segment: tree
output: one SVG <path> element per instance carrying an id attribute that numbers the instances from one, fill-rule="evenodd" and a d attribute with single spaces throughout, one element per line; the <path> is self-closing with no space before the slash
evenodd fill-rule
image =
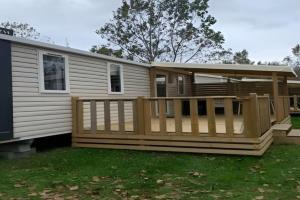
<path id="1" fill-rule="evenodd" d="M 142 62 L 165 61 L 179 62 L 206 61 L 217 55 L 220 50 L 223 51 L 222 45 L 224 42 L 224 38 L 222 34 L 213 30 L 212 26 L 216 23 L 216 19 L 212 16 L 208 14 L 208 0 L 176 0 L 172 1 L 168 0 L 123 0 L 122 6 L 114 12 L 112 20 L 97 30 L 96 33 L 102 37 L 108 43 L 123 50 L 124 54 Z"/>
<path id="2" fill-rule="evenodd" d="M 299 57 L 300 57 L 300 44 L 297 44 L 293 49 L 292 47 L 292 52 L 294 56 Z"/>
<path id="3" fill-rule="evenodd" d="M 283 63 L 278 61 L 273 61 L 269 62 L 265 61 L 266 62 L 259 61 L 258 60 L 257 65 L 267 65 L 278 66 L 283 65 Z"/>
<path id="4" fill-rule="evenodd" d="M 283 59 L 283 62 L 288 65 L 292 67 L 293 67 L 294 70 L 298 77 L 299 80 L 300 78 L 300 44 L 297 44 L 296 46 L 292 48 L 292 56 L 288 56 Z"/>
<path id="5" fill-rule="evenodd" d="M 238 52 L 235 53 L 233 57 L 234 62 L 238 64 L 253 64 L 255 63 L 251 61 L 248 57 L 248 51 L 244 49 L 242 51 Z"/>
<path id="6" fill-rule="evenodd" d="M 8 29 L 12 29 L 14 32 L 14 36 L 19 37 L 25 38 L 28 39 L 35 39 L 35 40 L 39 39 L 40 35 L 40 33 L 36 31 L 36 29 L 32 27 L 28 24 L 27 23 L 11 22 L 2 22 L 0 25 L 2 27 Z"/>
<path id="7" fill-rule="evenodd" d="M 91 52 L 96 53 L 102 54 L 110 56 L 114 56 L 119 58 L 123 58 L 124 57 L 123 55 L 123 51 L 122 49 L 116 50 L 114 50 L 105 45 L 99 46 L 94 45 L 90 50 Z"/>

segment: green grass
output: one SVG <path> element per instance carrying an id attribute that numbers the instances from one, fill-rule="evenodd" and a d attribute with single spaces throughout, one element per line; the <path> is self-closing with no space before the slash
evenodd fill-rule
<path id="1" fill-rule="evenodd" d="M 293 127 L 293 128 L 298 129 L 300 129 L 300 116 L 292 116 L 291 119 Z"/>
<path id="2" fill-rule="evenodd" d="M 224 156 L 197 154 L 146 152 L 119 150 L 64 148 L 42 153 L 38 153 L 28 158 L 16 160 L 0 160 L 0 199 L 18 198 L 23 199 L 36 199 L 60 197 L 67 199 L 223 199 L 247 200 L 254 199 L 287 200 L 300 198 L 300 146 L 294 145 L 273 145 L 263 157 L 229 156 Z"/>

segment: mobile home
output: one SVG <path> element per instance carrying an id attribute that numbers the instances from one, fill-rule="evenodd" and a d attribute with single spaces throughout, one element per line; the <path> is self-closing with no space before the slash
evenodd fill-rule
<path id="1" fill-rule="evenodd" d="M 1 82 L 0 87 L 1 96 L 0 109 L 0 142 L 29 139 L 67 133 L 71 133 L 72 122 L 71 109 L 71 96 L 78 96 L 88 98 L 113 98 L 126 97 L 149 96 L 150 92 L 149 81 L 149 65 L 135 62 L 73 49 L 4 35 L 0 35 L 0 64 L 1 68 L 0 78 Z"/>

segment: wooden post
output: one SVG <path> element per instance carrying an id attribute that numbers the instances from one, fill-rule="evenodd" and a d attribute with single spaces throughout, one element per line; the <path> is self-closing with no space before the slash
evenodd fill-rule
<path id="1" fill-rule="evenodd" d="M 160 99 L 158 100 L 159 112 L 159 116 L 160 132 L 161 134 L 165 134 L 167 130 L 166 127 L 166 100 L 164 99 Z"/>
<path id="2" fill-rule="evenodd" d="M 191 130 L 193 135 L 197 135 L 199 133 L 198 116 L 198 100 L 196 99 L 190 99 L 190 112 L 191 126 Z"/>
<path id="3" fill-rule="evenodd" d="M 77 97 L 72 97 L 71 101 L 72 103 L 72 135 L 73 137 L 77 135 L 78 133 L 77 127 L 78 123 L 78 119 L 77 106 L 77 102 L 79 98 Z"/>
<path id="4" fill-rule="evenodd" d="M 136 112 L 137 118 L 136 116 L 137 124 L 137 133 L 140 134 L 145 134 L 145 130 L 144 115 L 144 97 L 138 97 L 137 99 L 136 106 L 136 110 L 137 114 Z"/>
<path id="5" fill-rule="evenodd" d="M 90 113 L 91 117 L 90 115 L 91 121 L 91 133 L 94 134 L 96 133 L 97 129 L 97 113 L 96 102 L 97 101 L 93 100 L 90 103 Z"/>
<path id="6" fill-rule="evenodd" d="M 175 120 L 175 130 L 176 134 L 181 134 L 182 132 L 182 103 L 181 99 L 176 99 L 174 100 L 174 104 Z"/>
<path id="7" fill-rule="evenodd" d="M 284 96 L 288 96 L 289 94 L 287 81 L 287 77 L 285 76 L 284 75 L 283 82 L 283 94 Z"/>
<path id="8" fill-rule="evenodd" d="M 105 131 L 106 133 L 110 133 L 111 129 L 111 125 L 110 110 L 110 101 L 108 100 L 104 100 L 104 115 L 105 127 Z"/>
<path id="9" fill-rule="evenodd" d="M 152 118 L 151 111 L 151 101 L 148 99 L 144 99 L 144 120 L 145 134 L 147 134 L 151 133 L 152 129 L 151 128 L 151 119 L 152 121 L 151 116 Z"/>
<path id="10" fill-rule="evenodd" d="M 77 100 L 77 132 L 78 134 L 82 134 L 84 129 L 84 124 L 83 119 L 84 121 L 83 114 L 84 114 L 83 107 L 83 101 L 79 100 Z"/>
<path id="11" fill-rule="evenodd" d="M 215 136 L 216 134 L 216 130 L 215 113 L 215 103 L 214 99 L 210 98 L 209 97 L 206 101 L 207 112 L 208 128 L 208 134 L 211 136 Z"/>
<path id="12" fill-rule="evenodd" d="M 272 81 L 273 87 L 273 95 L 274 103 L 275 111 L 276 121 L 279 122 L 280 120 L 279 106 L 278 97 L 279 99 L 278 86 L 278 77 L 276 73 L 272 73 L 272 77 L 273 83 Z"/>
<path id="13" fill-rule="evenodd" d="M 271 125 L 271 115 L 270 104 L 271 106 L 270 99 L 270 95 L 268 94 L 263 95 L 267 97 L 267 101 L 268 103 L 266 109 L 267 110 L 268 122 L 269 127 L 271 127 L 272 123 Z"/>
<path id="14" fill-rule="evenodd" d="M 259 109 L 258 102 L 257 94 L 255 93 L 250 93 L 250 104 L 249 120 L 249 124 L 248 128 L 250 129 L 249 136 L 252 137 L 260 137 L 261 132 L 260 121 Z"/>
<path id="15" fill-rule="evenodd" d="M 293 95 L 294 107 L 294 111 L 297 111 L 298 109 L 298 102 L 297 95 Z"/>
<path id="16" fill-rule="evenodd" d="M 234 124 L 233 119 L 234 121 L 233 112 L 233 108 L 232 99 L 230 98 L 226 98 L 224 99 L 224 103 L 225 109 L 224 107 L 225 113 L 225 122 L 226 134 L 230 136 L 233 136 L 234 134 Z"/>
<path id="17" fill-rule="evenodd" d="M 154 68 L 150 68 L 149 72 L 150 88 L 150 97 L 155 97 L 156 95 L 156 69 Z M 149 102 L 151 103 L 151 112 L 152 116 L 155 116 L 156 114 L 156 102 L 154 101 Z"/>
<path id="18" fill-rule="evenodd" d="M 118 115 L 119 127 L 119 131 L 120 133 L 124 133 L 125 131 L 125 120 L 124 105 L 124 100 L 118 100 Z"/>

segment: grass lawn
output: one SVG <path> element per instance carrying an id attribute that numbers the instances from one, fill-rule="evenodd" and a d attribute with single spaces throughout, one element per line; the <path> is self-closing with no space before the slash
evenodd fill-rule
<path id="1" fill-rule="evenodd" d="M 300 116 L 292 116 L 291 119 L 293 127 L 293 128 L 298 129 L 300 129 Z"/>
<path id="2" fill-rule="evenodd" d="M 273 145 L 269 151 L 262 157 L 224 156 L 197 154 L 146 152 L 119 150 L 64 148 L 36 154 L 28 158 L 16 160 L 0 160 L 0 199 L 64 199 L 100 199 L 236 199 L 258 199 L 283 200 L 300 198 L 300 146 L 294 145 Z"/>

